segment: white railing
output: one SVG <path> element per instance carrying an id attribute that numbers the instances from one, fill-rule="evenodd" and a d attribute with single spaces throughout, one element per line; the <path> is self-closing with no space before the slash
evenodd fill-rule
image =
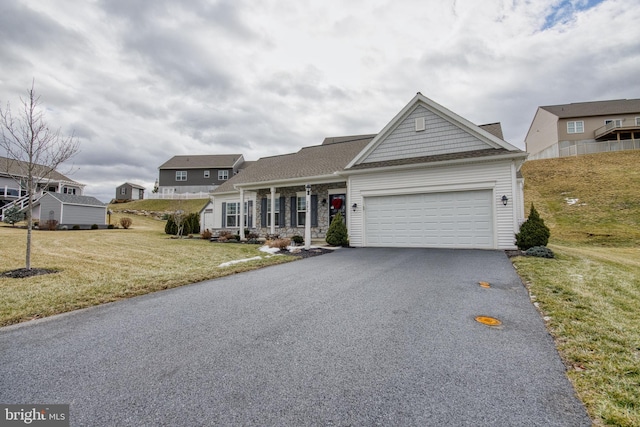
<path id="1" fill-rule="evenodd" d="M 565 157 L 604 152 L 617 151 L 636 150 L 640 149 L 640 139 L 632 139 L 628 140 L 594 141 L 579 141 L 562 144 L 559 148 L 559 157 Z"/>
<path id="2" fill-rule="evenodd" d="M 29 197 L 25 196 L 21 198 L 13 201 L 5 205 L 0 208 L 0 221 L 3 221 L 6 210 L 16 206 L 18 207 L 20 211 L 27 209 Z M 38 192 L 33 195 L 33 202 L 37 201 L 43 196 L 44 192 Z"/>
<path id="3" fill-rule="evenodd" d="M 200 192 L 196 193 L 152 193 L 145 195 L 145 198 L 150 199 L 165 199 L 169 200 L 190 199 L 207 199 L 211 197 L 210 193 L 206 192 Z"/>

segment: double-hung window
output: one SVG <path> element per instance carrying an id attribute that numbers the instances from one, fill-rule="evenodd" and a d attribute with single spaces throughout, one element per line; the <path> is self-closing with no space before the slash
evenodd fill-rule
<path id="1" fill-rule="evenodd" d="M 228 180 L 229 176 L 229 171 L 227 170 L 219 170 L 218 173 L 218 180 Z"/>
<path id="2" fill-rule="evenodd" d="M 622 125 L 622 120 L 620 119 L 609 119 L 605 120 L 605 125 L 613 124 L 612 125 L 612 127 L 621 127 Z"/>
<path id="3" fill-rule="evenodd" d="M 570 121 L 568 122 L 567 123 L 567 133 L 571 134 L 578 133 L 583 133 L 584 131 L 584 122 L 582 121 Z"/>
<path id="4" fill-rule="evenodd" d="M 306 203 L 306 196 L 302 195 L 304 196 L 297 196 L 297 227 L 301 227 L 305 226 L 306 218 L 306 212 L 307 208 Z"/>
<path id="5" fill-rule="evenodd" d="M 187 181 L 187 171 L 176 171 L 175 181 Z"/>
<path id="6" fill-rule="evenodd" d="M 204 170 L 204 177 L 205 179 L 210 178 L 210 171 L 208 170 Z"/>
<path id="7" fill-rule="evenodd" d="M 640 117 L 636 117 L 635 120 L 635 124 L 636 126 L 640 126 Z"/>
<path id="8" fill-rule="evenodd" d="M 122 187 L 120 193 L 121 195 L 125 195 L 127 194 L 127 190 L 126 187 Z"/>
<path id="9" fill-rule="evenodd" d="M 239 202 L 231 202 L 226 204 L 226 227 L 235 228 L 240 228 L 240 215 Z M 249 214 L 248 210 L 248 202 L 244 201 L 244 227 L 247 227 Z"/>
<path id="10" fill-rule="evenodd" d="M 276 198 L 275 203 L 275 227 L 279 226 L 280 222 L 279 220 L 280 216 L 280 202 L 278 198 Z M 267 216 L 266 214 L 267 227 L 271 227 L 271 199 L 267 199 Z"/>

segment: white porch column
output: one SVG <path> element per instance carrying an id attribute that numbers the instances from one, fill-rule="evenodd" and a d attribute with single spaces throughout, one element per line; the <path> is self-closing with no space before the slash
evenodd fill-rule
<path id="1" fill-rule="evenodd" d="M 305 248 L 306 250 L 310 249 L 311 233 L 311 185 L 307 184 L 305 187 L 306 191 L 305 210 L 305 238 L 304 236 Z"/>
<path id="2" fill-rule="evenodd" d="M 276 203 L 275 199 L 276 195 L 276 188 L 271 186 L 270 190 L 271 194 L 270 203 L 271 204 L 270 209 L 271 209 L 270 214 L 270 234 L 273 235 L 275 234 L 275 209 Z M 281 216 L 284 213 L 280 213 Z"/>
<path id="3" fill-rule="evenodd" d="M 244 190 L 240 188 L 240 193 L 239 220 L 240 229 L 239 236 L 240 234 L 240 239 L 242 242 L 245 238 L 244 229 L 245 229 L 244 224 Z"/>

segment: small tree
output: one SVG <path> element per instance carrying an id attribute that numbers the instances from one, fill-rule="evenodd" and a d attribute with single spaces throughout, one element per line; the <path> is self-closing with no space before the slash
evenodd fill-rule
<path id="1" fill-rule="evenodd" d="M 15 116 L 8 103 L 5 109 L 0 108 L 0 147 L 6 152 L 7 160 L 6 165 L 7 173 L 26 190 L 28 201 L 28 207 L 26 211 L 27 229 L 26 259 L 25 266 L 27 270 L 31 270 L 31 246 L 33 221 L 31 215 L 34 197 L 39 183 L 46 182 L 50 179 L 51 174 L 63 163 L 73 157 L 79 151 L 79 140 L 72 134 L 68 136 L 62 136 L 59 129 L 55 130 L 50 129 L 40 108 L 40 98 L 35 93 L 33 82 L 26 99 L 21 99 L 21 107 Z"/>
<path id="2" fill-rule="evenodd" d="M 540 246 L 546 246 L 550 236 L 550 230 L 544 223 L 543 219 L 539 215 L 532 203 L 529 215 L 526 221 L 521 225 L 519 233 L 515 234 L 517 247 L 522 250 L 526 250 L 533 247 Z"/>
<path id="3" fill-rule="evenodd" d="M 343 220 L 342 214 L 339 211 L 334 217 L 331 223 L 327 232 L 326 238 L 326 242 L 331 245 L 336 246 L 345 246 L 348 242 L 348 234 L 346 226 Z"/>
<path id="4" fill-rule="evenodd" d="M 9 208 L 4 212 L 4 217 L 3 221 L 8 224 L 15 226 L 15 223 L 22 221 L 25 217 L 25 214 L 21 212 L 17 206 L 13 206 Z"/>

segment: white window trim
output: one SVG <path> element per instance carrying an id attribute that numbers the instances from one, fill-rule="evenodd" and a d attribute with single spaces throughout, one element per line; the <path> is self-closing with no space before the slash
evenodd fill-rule
<path id="1" fill-rule="evenodd" d="M 178 181 L 182 182 L 183 181 L 187 181 L 187 171 L 176 171 L 175 176 L 175 180 Z"/>
<path id="2" fill-rule="evenodd" d="M 580 120 L 578 121 L 568 121 L 567 124 L 567 133 L 569 134 L 573 134 L 584 133 L 584 121 Z M 580 124 L 581 130 L 579 131 L 577 130 L 578 126 L 578 124 Z M 573 125 L 573 132 L 570 128 L 570 125 Z"/>
<path id="3" fill-rule="evenodd" d="M 126 187 L 122 187 L 120 191 L 121 196 L 122 195 L 126 195 L 127 194 Z"/>
<path id="4" fill-rule="evenodd" d="M 208 170 L 204 170 L 204 178 L 210 178 L 210 171 Z"/>
<path id="5" fill-rule="evenodd" d="M 304 220 L 302 224 L 301 225 L 300 218 L 300 213 L 305 213 L 305 220 L 306 218 L 306 211 L 308 207 L 306 205 L 306 192 L 302 191 L 304 192 L 297 192 L 296 195 L 296 226 L 299 227 L 305 227 Z M 304 201 L 305 205 L 305 210 L 299 210 L 299 204 L 298 200 L 300 200 L 300 199 Z"/>
<path id="6" fill-rule="evenodd" d="M 640 117 L 635 117 L 635 124 L 636 126 L 640 126 Z"/>
<path id="7" fill-rule="evenodd" d="M 229 171 L 227 170 L 219 170 L 218 173 L 218 180 L 228 180 L 229 178 Z"/>
<path id="8" fill-rule="evenodd" d="M 276 209 L 275 214 L 276 214 L 275 221 L 275 228 L 279 227 L 279 223 L 280 207 L 280 194 L 276 193 L 274 199 L 275 197 L 275 205 Z M 267 197 L 267 209 L 266 214 L 267 222 L 266 226 L 269 227 L 271 226 L 271 197 Z"/>
<path id="9" fill-rule="evenodd" d="M 231 228 L 236 229 L 234 228 L 240 229 L 240 225 L 231 226 L 227 225 L 229 224 L 228 218 L 231 216 L 235 216 L 235 220 L 236 224 L 239 224 L 240 210 L 240 201 L 233 201 L 231 202 L 226 202 L 225 222 L 226 226 L 225 228 Z M 245 204 L 244 213 L 244 228 L 248 227 L 248 202 L 246 199 L 244 203 Z M 236 214 L 228 214 L 230 205 L 235 205 L 236 209 Z"/>
<path id="10" fill-rule="evenodd" d="M 604 120 L 604 124 L 606 125 L 612 122 L 615 122 L 617 128 L 622 126 L 622 121 L 624 120 L 617 118 L 614 119 L 606 119 Z"/>

